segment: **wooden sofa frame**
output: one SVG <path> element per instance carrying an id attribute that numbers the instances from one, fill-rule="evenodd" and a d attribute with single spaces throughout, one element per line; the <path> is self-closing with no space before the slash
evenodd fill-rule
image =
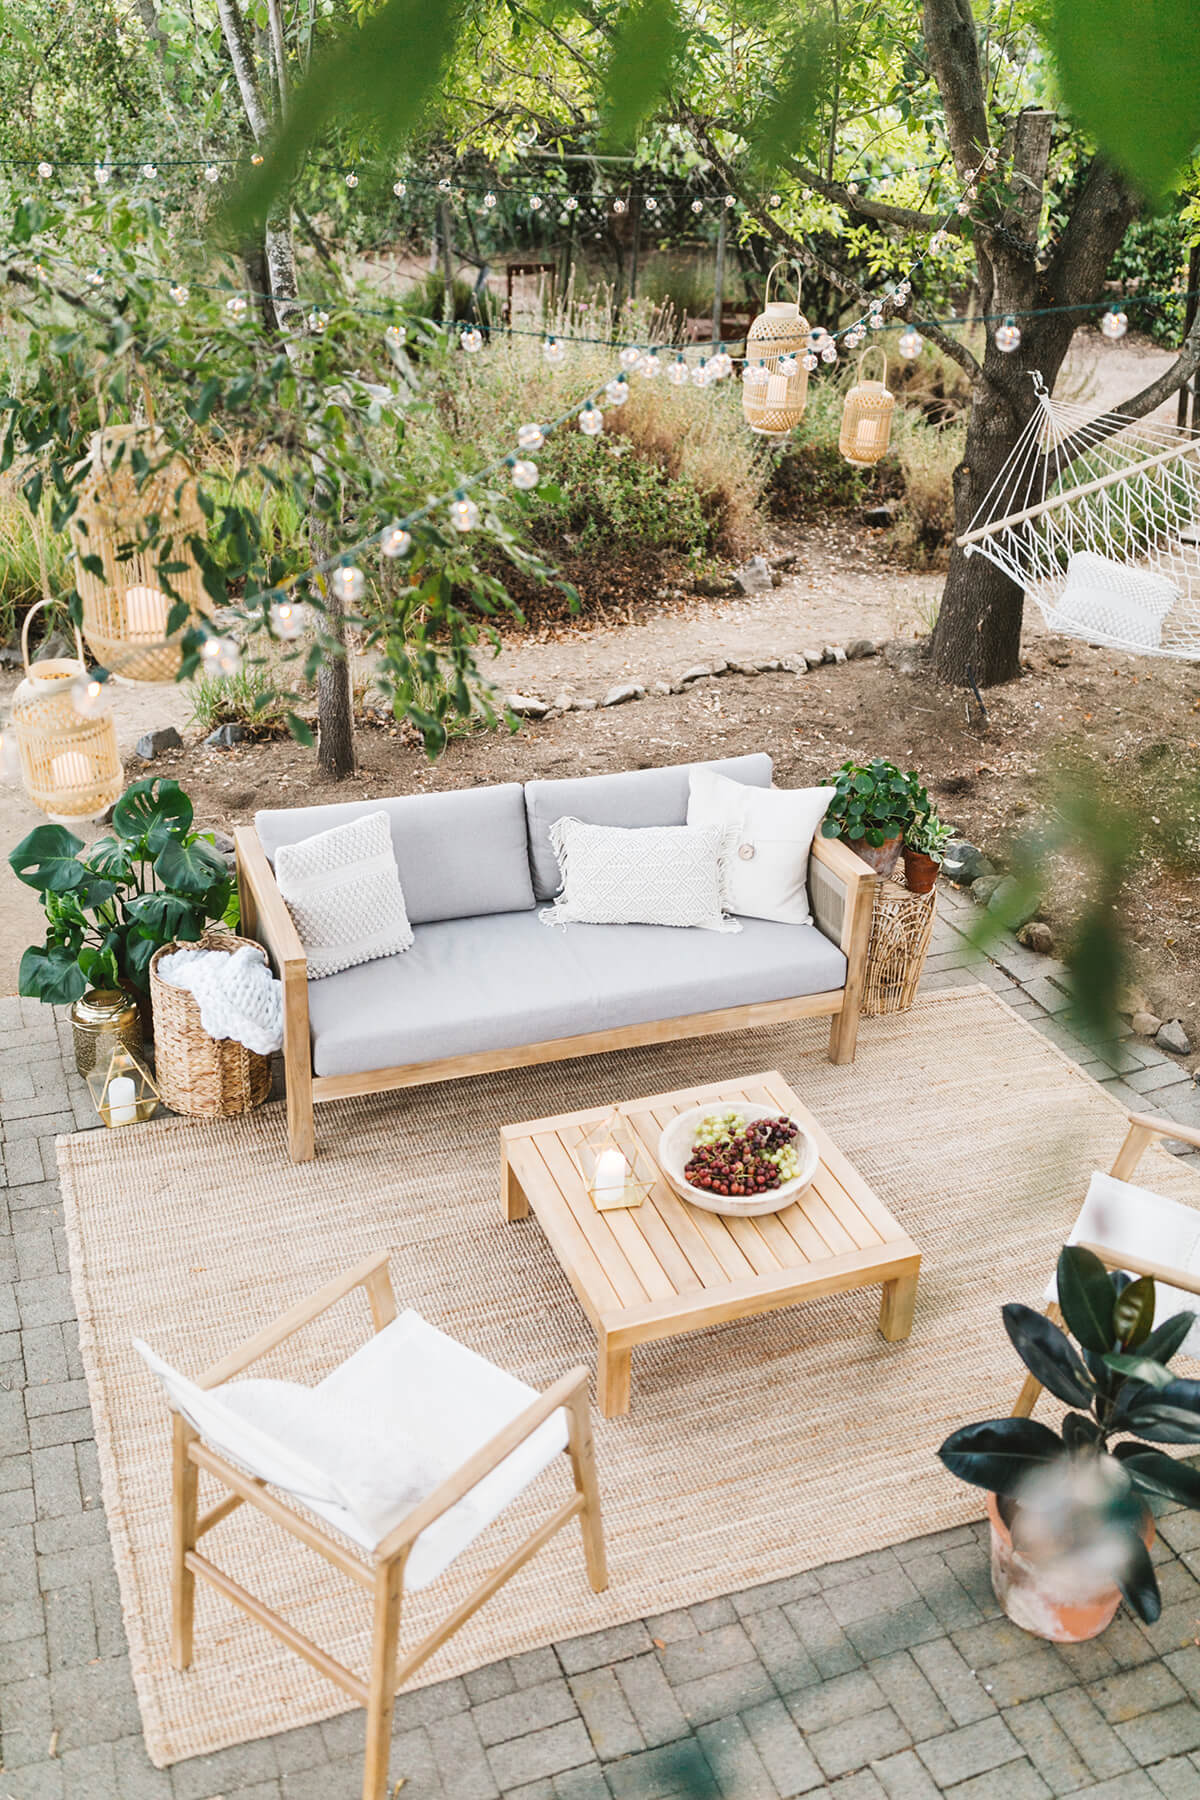
<path id="1" fill-rule="evenodd" d="M 828 1058 L 837 1065 L 854 1061 L 862 989 L 878 876 L 841 840 L 816 837 L 811 854 L 845 891 L 838 944 L 848 961 L 845 987 L 811 995 L 749 1004 L 530 1044 L 351 1074 L 320 1076 L 313 1074 L 305 952 L 254 826 L 235 831 L 242 932 L 263 945 L 283 986 L 284 1054 L 289 1150 L 292 1161 L 309 1161 L 315 1154 L 314 1103 L 374 1093 L 666 1041 L 748 1029 L 801 1018 L 831 1016 Z"/>
<path id="2" fill-rule="evenodd" d="M 173 1411 L 171 1597 L 171 1663 L 182 1672 L 192 1663 L 196 1580 L 204 1580 L 367 1710 L 362 1800 L 386 1800 L 395 1695 L 435 1652 L 574 1517 L 580 1520 L 587 1578 L 596 1593 L 608 1587 L 608 1576 L 589 1409 L 587 1372 L 580 1366 L 558 1380 L 437 1487 L 369 1553 L 355 1553 L 337 1532 L 275 1497 L 265 1483 L 207 1445 L 182 1414 Z M 449 1510 L 560 1408 L 566 1412 L 573 1491 L 423 1639 L 401 1655 L 399 1642 L 406 1562 L 419 1534 Z M 336 1568 L 364 1591 L 372 1607 L 370 1667 L 365 1679 L 342 1664 L 197 1549 L 199 1540 L 242 1504 L 250 1505 Z M 381 1331 L 398 1316 L 387 1250 L 370 1255 L 241 1344 L 197 1379 L 205 1390 L 234 1379 L 356 1289 L 364 1289 L 375 1333 Z M 227 1490 L 206 1512 L 199 1512 L 198 1478 L 203 1470 Z"/>

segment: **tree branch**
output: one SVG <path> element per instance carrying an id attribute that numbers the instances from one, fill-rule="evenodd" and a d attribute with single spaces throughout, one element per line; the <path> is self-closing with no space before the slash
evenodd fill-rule
<path id="1" fill-rule="evenodd" d="M 990 143 L 984 85 L 979 56 L 976 26 L 970 0 L 923 0 L 924 37 L 933 75 L 943 103 L 947 134 L 959 173 L 964 176 L 977 167 Z"/>
<path id="2" fill-rule="evenodd" d="M 789 157 L 785 166 L 809 188 L 848 211 L 876 221 L 918 231 L 943 229 L 948 233 L 961 234 L 961 224 L 956 218 L 944 224 L 940 216 L 910 208 L 867 199 L 851 194 L 843 183 L 829 178 Z"/>
<path id="3" fill-rule="evenodd" d="M 245 21 L 236 0 L 217 0 L 218 15 L 245 113 L 255 142 L 261 142 L 268 134 L 268 120 L 257 81 L 254 57 Z"/>

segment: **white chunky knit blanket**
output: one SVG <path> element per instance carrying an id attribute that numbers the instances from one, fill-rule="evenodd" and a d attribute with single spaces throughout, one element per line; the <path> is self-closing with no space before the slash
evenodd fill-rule
<path id="1" fill-rule="evenodd" d="M 271 974 L 263 949 L 256 945 L 243 945 L 233 952 L 185 946 L 160 959 L 155 969 L 159 977 L 170 984 L 190 990 L 196 999 L 204 1029 L 213 1039 L 233 1039 L 255 1053 L 270 1055 L 282 1046 L 282 1001 L 280 981 Z"/>

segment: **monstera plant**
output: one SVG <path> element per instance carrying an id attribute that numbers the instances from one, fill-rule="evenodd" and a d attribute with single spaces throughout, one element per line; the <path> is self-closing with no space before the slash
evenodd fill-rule
<path id="1" fill-rule="evenodd" d="M 46 915 L 46 940 L 23 951 L 19 974 L 19 993 L 55 1005 L 78 1000 L 90 987 L 123 987 L 141 999 L 149 992 L 149 961 L 158 946 L 173 939 L 196 940 L 209 921 L 227 916 L 234 904 L 232 883 L 224 861 L 204 834 L 193 829 L 193 803 L 175 780 L 156 778 L 133 782 L 113 807 L 112 832 L 87 847 L 63 825 L 47 823 L 32 830 L 11 853 L 8 860 L 18 878 L 39 892 Z"/>
<path id="2" fill-rule="evenodd" d="M 1168 1366 L 1195 1324 L 1195 1313 L 1181 1311 L 1154 1328 L 1156 1297 L 1154 1280 L 1109 1270 L 1089 1249 L 1072 1245 L 1062 1249 L 1057 1266 L 1058 1302 L 1067 1331 L 1028 1306 L 1010 1302 L 1002 1310 L 1008 1336 L 1031 1375 L 1068 1408 L 1058 1430 L 1027 1416 L 995 1419 L 959 1428 L 940 1446 L 940 1459 L 957 1477 L 992 1492 L 1015 1549 L 1031 1541 L 1021 1516 L 1037 1492 L 1057 1488 L 1056 1535 L 1075 1544 L 1108 1538 L 1120 1551 L 1112 1578 L 1131 1608 L 1148 1624 L 1159 1617 L 1161 1600 L 1148 1549 L 1150 1500 L 1163 1500 L 1200 1508 L 1200 1472 L 1152 1445 L 1200 1445 L 1200 1381 L 1178 1377 Z"/>

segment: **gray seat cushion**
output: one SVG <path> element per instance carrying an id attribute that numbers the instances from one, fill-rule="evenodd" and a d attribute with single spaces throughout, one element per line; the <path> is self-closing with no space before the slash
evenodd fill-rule
<path id="1" fill-rule="evenodd" d="M 451 791 L 309 807 L 262 810 L 255 815 L 256 830 L 271 862 L 277 849 L 381 809 L 387 813 L 407 914 L 412 925 L 533 908 L 522 787 L 512 783 Z"/>
<path id="2" fill-rule="evenodd" d="M 351 1074 L 534 1043 L 741 1005 L 837 990 L 845 983 L 846 961 L 841 951 L 815 928 L 747 919 L 740 934 L 719 935 L 703 931 L 640 925 L 546 927 L 532 911 L 419 925 L 410 951 L 335 974 L 308 987 L 315 1074 Z"/>
<path id="3" fill-rule="evenodd" d="M 553 822 L 567 815 L 591 824 L 630 827 L 686 825 L 690 769 L 698 765 L 687 764 L 593 776 L 527 782 L 524 790 L 534 891 L 539 901 L 555 897 L 562 882 L 548 833 Z M 747 785 L 770 788 L 773 762 L 764 752 L 703 764 Z"/>

